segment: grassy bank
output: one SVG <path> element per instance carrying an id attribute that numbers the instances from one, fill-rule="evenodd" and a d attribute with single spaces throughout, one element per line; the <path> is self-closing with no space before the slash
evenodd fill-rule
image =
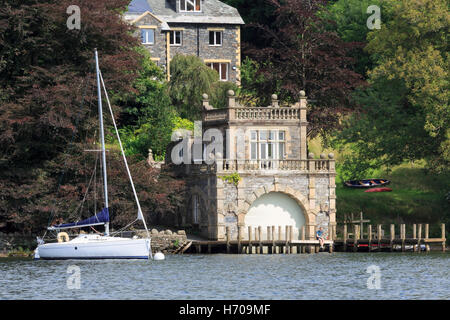
<path id="1" fill-rule="evenodd" d="M 432 173 L 424 169 L 424 163 L 410 163 L 395 167 L 390 171 L 379 170 L 374 176 L 360 178 L 382 178 L 391 180 L 390 188 L 394 191 L 390 192 L 367 193 L 363 190 L 347 188 L 343 186 L 339 173 L 336 180 L 337 210 L 337 218 L 338 222 L 343 220 L 345 215 L 353 213 L 357 217 L 362 210 L 365 219 L 369 219 L 372 224 L 404 223 L 408 224 L 419 223 L 430 223 L 430 236 L 440 237 L 440 223 L 446 223 L 447 237 L 450 230 L 450 204 L 446 198 L 446 194 L 450 191 L 450 171 L 440 174 Z M 316 139 L 309 143 L 309 149 L 317 155 L 321 152 L 334 152 L 339 163 L 339 154 L 334 150 L 329 149 L 322 151 L 320 140 Z"/>

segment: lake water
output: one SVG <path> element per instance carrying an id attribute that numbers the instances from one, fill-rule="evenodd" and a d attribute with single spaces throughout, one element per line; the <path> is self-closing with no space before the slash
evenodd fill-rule
<path id="1" fill-rule="evenodd" d="M 450 281 L 449 276 L 450 254 L 432 253 L 334 253 L 279 255 L 168 255 L 164 261 L 121 260 L 77 261 L 36 261 L 25 259 L 0 259 L 0 299 L 197 299 L 232 300 L 261 299 L 265 300 L 280 299 L 420 299 L 450 299 Z M 369 266 L 374 270 L 378 270 L 380 289 L 368 289 L 368 278 L 370 287 L 376 287 L 376 282 L 372 281 L 377 274 L 366 273 Z M 79 269 L 79 290 L 76 282 L 72 281 L 77 275 Z"/>

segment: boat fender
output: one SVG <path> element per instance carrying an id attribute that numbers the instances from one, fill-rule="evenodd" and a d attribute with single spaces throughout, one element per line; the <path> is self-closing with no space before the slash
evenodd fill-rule
<path id="1" fill-rule="evenodd" d="M 57 236 L 58 243 L 64 242 L 68 242 L 69 241 L 69 237 L 68 233 L 64 232 L 59 232 Z"/>
<path id="2" fill-rule="evenodd" d="M 164 254 L 162 252 L 158 252 L 154 255 L 153 259 L 157 261 L 164 260 L 165 258 Z"/>

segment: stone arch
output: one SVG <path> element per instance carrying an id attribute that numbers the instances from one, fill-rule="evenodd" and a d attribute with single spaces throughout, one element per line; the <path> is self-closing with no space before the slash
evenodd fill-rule
<path id="1" fill-rule="evenodd" d="M 278 192 L 287 195 L 295 201 L 300 207 L 304 213 L 305 223 L 306 225 L 310 225 L 315 224 L 315 220 L 318 210 L 310 208 L 308 198 L 301 193 L 300 191 L 296 190 L 289 186 L 283 184 L 278 183 L 268 184 L 264 186 L 257 189 L 250 194 L 239 207 L 238 213 L 246 215 L 254 201 L 263 195 L 272 192 Z"/>

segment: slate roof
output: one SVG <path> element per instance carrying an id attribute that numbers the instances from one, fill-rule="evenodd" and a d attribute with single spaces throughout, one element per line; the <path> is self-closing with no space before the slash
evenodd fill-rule
<path id="1" fill-rule="evenodd" d="M 202 0 L 202 12 L 186 12 L 176 13 L 176 0 L 134 0 L 130 3 L 128 12 L 124 14 L 126 20 L 133 20 L 135 19 L 147 11 L 151 12 L 159 18 L 168 23 L 197 23 L 220 24 L 245 24 L 239 13 L 236 9 L 218 0 Z"/>
<path id="2" fill-rule="evenodd" d="M 147 12 L 145 11 L 153 12 L 152 8 L 150 6 L 147 1 L 148 0 L 132 0 L 128 7 L 128 13 L 139 13 L 141 14 Z"/>

